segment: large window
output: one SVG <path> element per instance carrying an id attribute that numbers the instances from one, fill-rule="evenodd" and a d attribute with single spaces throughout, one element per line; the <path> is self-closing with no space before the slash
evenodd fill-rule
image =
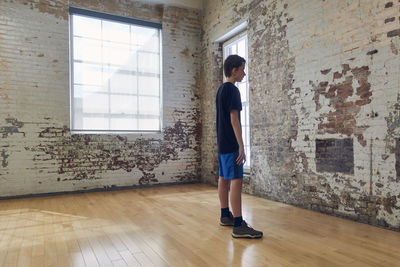
<path id="1" fill-rule="evenodd" d="M 80 9 L 70 8 L 71 78 L 71 131 L 76 132 L 113 132 L 160 131 L 162 118 L 161 77 L 161 25 L 156 23 L 142 21 Z"/>
<path id="2" fill-rule="evenodd" d="M 246 33 L 242 33 L 228 41 L 224 43 L 223 47 L 224 55 L 224 59 L 230 55 L 236 54 L 246 59 L 246 67 L 245 69 L 246 75 L 241 82 L 236 83 L 236 85 L 239 89 L 241 95 L 242 105 L 241 123 L 242 127 L 242 135 L 244 143 L 244 147 L 246 155 L 246 162 L 243 168 L 248 171 L 250 168 L 250 134 L 249 111 L 249 95 L 248 72 L 248 65 L 249 61 L 248 58 L 247 37 Z"/>

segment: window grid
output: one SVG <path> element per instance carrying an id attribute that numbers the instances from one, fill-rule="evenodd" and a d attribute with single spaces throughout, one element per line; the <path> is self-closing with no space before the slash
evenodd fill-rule
<path id="1" fill-rule="evenodd" d="M 244 77 L 242 82 L 237 82 L 236 85 L 239 89 L 241 94 L 242 106 L 241 127 L 242 125 L 242 136 L 244 144 L 244 148 L 246 155 L 246 162 L 244 165 L 245 170 L 249 171 L 250 167 L 250 133 L 249 110 L 249 95 L 248 72 L 248 64 L 247 39 L 247 34 L 242 34 L 224 43 L 224 59 L 233 54 L 237 54 L 242 57 L 246 59 L 246 66 L 245 68 L 246 76 Z"/>
<path id="2" fill-rule="evenodd" d="M 116 21 L 106 21 L 100 18 L 94 17 L 89 17 L 76 14 L 71 14 L 71 49 L 72 47 L 71 60 L 72 64 L 71 69 L 72 73 L 71 104 L 72 109 L 71 116 L 71 127 L 72 131 L 93 132 L 91 131 L 104 132 L 135 131 L 161 131 L 161 123 L 161 33 L 159 29 L 154 28 L 150 28 L 150 41 L 158 40 L 158 47 L 153 44 L 152 51 L 146 51 L 146 45 L 142 43 L 142 49 L 140 49 L 141 40 L 138 41 L 134 40 L 134 27 L 141 28 L 142 32 L 145 27 L 138 25 L 123 23 Z M 100 38 L 95 38 L 74 33 L 74 18 L 80 18 L 89 19 L 100 23 Z M 119 23 L 129 27 L 129 39 L 127 43 L 116 41 L 111 41 L 106 38 L 104 28 L 104 22 L 109 23 L 114 26 Z M 94 56 L 94 61 L 89 60 L 84 56 L 79 57 L 79 52 L 76 59 L 75 56 L 74 41 L 79 42 L 79 38 L 82 42 L 98 41 L 98 45 L 96 49 L 101 48 L 97 58 L 100 58 L 100 63 Z M 110 59 L 110 50 L 107 51 L 105 47 L 107 46 L 115 49 L 119 45 L 124 45 L 129 54 L 126 54 L 128 61 L 132 61 L 132 54 L 136 59 L 134 66 L 116 61 L 112 62 Z M 115 102 L 118 95 L 122 100 L 122 96 L 136 100 L 136 112 L 126 111 L 121 111 L 117 114 L 113 113 L 113 108 L 121 103 Z M 100 96 L 104 94 L 108 109 L 101 108 L 101 103 L 96 104 L 95 110 L 90 110 L 90 105 L 85 107 L 85 96 L 91 98 L 96 95 Z M 112 75 L 123 77 L 128 77 L 125 79 L 133 81 L 127 89 L 121 90 L 112 84 Z M 151 68 L 141 67 L 139 61 L 139 54 L 143 52 L 147 54 L 152 54 L 156 56 Z M 155 79 L 150 90 L 155 91 L 146 93 L 139 86 L 140 78 L 147 77 Z M 117 123 L 119 118 L 121 123 L 126 118 L 130 119 L 131 125 L 124 128 L 112 125 Z M 81 73 L 81 81 L 77 81 L 78 71 L 78 66 L 82 70 L 86 70 L 86 80 L 82 77 L 85 75 Z M 140 110 L 140 101 L 146 100 L 152 105 L 142 105 L 147 111 Z M 96 118 L 103 121 L 103 125 L 97 125 L 93 127 L 95 120 L 89 118 Z M 98 77 L 95 83 L 91 83 L 88 77 L 93 76 L 94 72 Z M 90 48 L 94 47 L 84 46 L 79 47 L 86 49 L 80 53 L 91 53 Z M 91 127 L 85 127 L 85 121 L 91 121 Z M 146 127 L 139 125 L 144 122 Z M 122 110 L 119 106 L 118 110 Z"/>

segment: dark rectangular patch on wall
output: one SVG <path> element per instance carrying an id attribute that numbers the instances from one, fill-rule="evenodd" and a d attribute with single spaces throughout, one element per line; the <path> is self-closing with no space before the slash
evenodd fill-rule
<path id="1" fill-rule="evenodd" d="M 397 178 L 400 178 L 400 139 L 396 139 L 396 146 L 395 153 L 396 163 L 395 168 L 396 170 Z"/>
<path id="2" fill-rule="evenodd" d="M 351 174 L 354 174 L 354 165 L 353 142 L 353 138 L 339 139 L 332 139 L 316 139 L 316 168 L 318 172 L 339 172 Z"/>

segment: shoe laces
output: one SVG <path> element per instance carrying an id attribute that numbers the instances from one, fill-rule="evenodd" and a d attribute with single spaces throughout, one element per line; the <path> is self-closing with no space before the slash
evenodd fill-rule
<path id="1" fill-rule="evenodd" d="M 255 229 L 245 221 L 243 219 L 243 223 L 245 223 L 245 224 L 248 228 Z"/>

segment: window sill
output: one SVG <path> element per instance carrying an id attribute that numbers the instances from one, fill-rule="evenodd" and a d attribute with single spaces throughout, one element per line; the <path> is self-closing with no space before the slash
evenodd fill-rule
<path id="1" fill-rule="evenodd" d="M 71 134 L 74 135 L 79 135 L 77 134 L 86 135 L 92 134 L 101 135 L 127 135 L 135 134 L 133 135 L 150 134 L 160 134 L 163 132 L 161 131 L 86 131 L 88 130 L 83 131 L 71 130 Z"/>

